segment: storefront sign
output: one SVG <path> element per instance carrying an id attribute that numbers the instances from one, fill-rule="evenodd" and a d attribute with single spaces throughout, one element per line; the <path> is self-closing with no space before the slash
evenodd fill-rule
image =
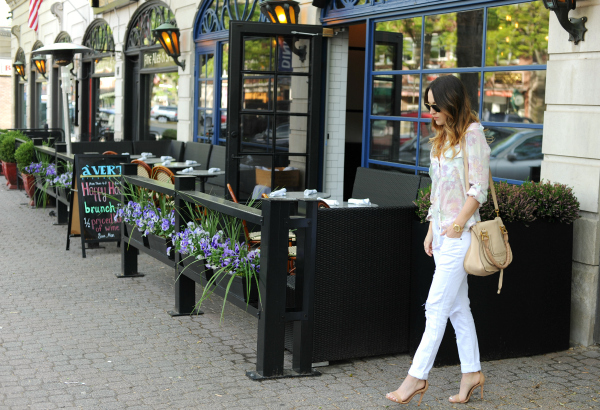
<path id="1" fill-rule="evenodd" d="M 0 75 L 7 76 L 13 75 L 12 74 L 12 63 L 10 59 L 0 59 Z"/>
<path id="2" fill-rule="evenodd" d="M 160 48 L 160 50 L 145 52 L 143 56 L 143 68 L 146 69 L 163 68 L 172 67 L 176 67 L 176 65 L 172 58 L 168 56 L 164 50 Z"/>
<path id="3" fill-rule="evenodd" d="M 115 72 L 115 62 L 116 64 L 114 57 L 107 57 L 99 60 L 95 63 L 94 72 L 94 74 L 110 74 Z"/>
<path id="4" fill-rule="evenodd" d="M 285 41 L 280 41 L 280 47 L 281 53 L 280 51 L 279 56 L 278 67 L 279 71 L 289 72 L 293 71 L 292 64 L 292 54 L 291 50 L 289 46 Z"/>

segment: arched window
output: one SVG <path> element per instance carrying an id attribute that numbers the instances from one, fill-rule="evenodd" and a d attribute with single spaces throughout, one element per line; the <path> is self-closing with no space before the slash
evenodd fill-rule
<path id="1" fill-rule="evenodd" d="M 114 139 L 115 109 L 115 46 L 112 29 L 104 19 L 96 18 L 88 27 L 84 35 L 82 44 L 94 50 L 93 54 L 83 55 L 82 110 L 82 140 L 91 141 L 109 141 Z"/>
<path id="2" fill-rule="evenodd" d="M 71 43 L 72 41 L 71 37 L 70 36 L 67 32 L 63 31 L 61 31 L 57 36 L 55 39 L 54 43 Z"/>
<path id="3" fill-rule="evenodd" d="M 248 21 L 266 21 L 261 14 L 258 0 L 205 0 L 200 4 L 196 17 L 194 27 L 194 38 L 196 45 L 195 101 L 194 126 L 194 140 L 224 145 L 227 134 L 227 90 L 228 86 L 229 22 L 233 20 Z"/>
<path id="4" fill-rule="evenodd" d="M 146 3 L 137 9 L 130 21 L 125 39 L 125 53 L 126 57 L 125 72 L 125 106 L 124 117 L 131 119 L 125 122 L 125 134 L 134 140 L 151 140 L 163 138 L 176 138 L 179 113 L 178 106 L 178 96 L 179 76 L 178 67 L 171 58 L 167 55 L 153 35 L 152 30 L 165 23 L 170 23 L 177 26 L 174 14 L 168 6 L 161 1 L 152 0 Z"/>

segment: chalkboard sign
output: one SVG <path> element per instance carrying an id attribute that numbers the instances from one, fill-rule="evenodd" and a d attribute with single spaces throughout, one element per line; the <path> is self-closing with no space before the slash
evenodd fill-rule
<path id="1" fill-rule="evenodd" d="M 121 177 L 121 163 L 129 163 L 129 155 L 76 154 L 74 162 L 74 178 L 77 182 L 77 192 L 82 249 L 82 254 L 85 258 L 85 243 L 120 241 L 121 237 L 120 222 L 115 222 L 114 217 L 116 213 L 119 201 L 113 198 L 119 198 L 120 192 L 118 187 Z"/>

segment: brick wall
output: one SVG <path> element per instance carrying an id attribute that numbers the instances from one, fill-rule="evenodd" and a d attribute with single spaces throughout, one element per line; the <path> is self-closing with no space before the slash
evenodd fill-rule
<path id="1" fill-rule="evenodd" d="M 343 198 L 345 143 L 346 94 L 348 63 L 348 31 L 338 33 L 335 37 L 331 38 L 329 43 L 330 51 L 328 70 L 326 109 L 326 119 L 325 136 L 326 140 L 325 159 L 325 172 L 324 191 L 332 194 L 330 199 L 335 199 L 341 202 Z"/>

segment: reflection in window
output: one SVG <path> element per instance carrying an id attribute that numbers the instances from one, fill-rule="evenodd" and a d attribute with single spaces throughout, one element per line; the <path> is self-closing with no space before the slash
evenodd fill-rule
<path id="1" fill-rule="evenodd" d="M 150 131 L 159 137 L 168 136 L 176 140 L 178 115 L 178 83 L 179 75 L 176 71 L 171 73 L 166 73 L 154 74 L 151 84 L 150 103 Z"/>
<path id="2" fill-rule="evenodd" d="M 421 95 L 423 95 L 428 86 L 438 77 L 446 75 L 454 75 L 461 79 L 467 91 L 467 93 L 470 99 L 471 109 L 478 113 L 479 109 L 480 72 L 468 73 L 460 72 L 462 73 L 450 74 L 446 73 L 440 74 L 430 74 L 426 76 L 423 76 L 423 82 L 421 90 Z M 431 118 L 430 113 L 423 107 L 421 114 L 422 118 Z"/>
<path id="3" fill-rule="evenodd" d="M 408 122 L 404 121 L 380 120 L 373 120 L 371 124 L 371 134 L 370 159 L 382 161 L 399 163 L 410 165 L 429 166 L 430 146 L 428 142 L 430 137 L 434 135 L 429 123 Z M 419 123 L 421 128 L 421 135 L 420 144 L 417 138 L 417 134 Z M 419 164 L 417 164 L 417 148 L 419 151 Z"/>
<path id="4" fill-rule="evenodd" d="M 546 64 L 548 59 L 548 50 L 549 10 L 545 8 L 542 2 L 534 1 L 534 2 L 503 6 L 488 9 L 486 45 L 486 66 L 528 65 L 537 64 Z"/>
<path id="5" fill-rule="evenodd" d="M 376 24 L 374 60 L 373 71 L 401 70 L 410 70 L 420 68 L 421 40 L 421 35 L 422 17 L 382 22 Z"/>
<path id="6" fill-rule="evenodd" d="M 373 77 L 372 113 L 375 115 L 390 116 L 402 116 L 417 117 L 420 92 L 419 75 L 406 75 L 402 76 L 396 75 L 383 75 Z"/>
<path id="7" fill-rule="evenodd" d="M 207 53 L 198 55 L 199 72 L 198 79 L 198 92 L 197 96 L 198 100 L 197 123 L 196 133 L 197 139 L 204 140 L 210 140 L 214 132 L 213 121 L 214 91 L 215 58 L 214 53 Z"/>
<path id="8" fill-rule="evenodd" d="M 494 177 L 517 180 L 525 180 L 529 179 L 533 168 L 540 167 L 543 158 L 542 147 L 542 129 L 531 129 L 507 127 L 486 127 L 486 136 L 493 136 L 496 138 L 491 144 L 490 168 Z"/>
<path id="9" fill-rule="evenodd" d="M 95 105 L 96 109 L 95 115 L 96 123 L 96 132 L 99 140 L 104 141 L 114 139 L 115 102 L 115 76 L 109 77 L 101 77 L 93 80 L 97 85 L 97 91 L 96 96 L 97 100 Z"/>
<path id="10" fill-rule="evenodd" d="M 482 121 L 524 123 L 542 123 L 545 109 L 545 93 L 546 71 L 504 71 L 485 73 L 484 92 L 484 104 L 482 116 Z"/>
<path id="11" fill-rule="evenodd" d="M 47 118 L 48 96 L 48 91 L 47 82 L 39 82 L 36 83 L 38 99 L 38 112 L 37 114 L 38 122 L 36 125 L 37 128 L 42 128 L 48 124 Z"/>
<path id="12" fill-rule="evenodd" d="M 461 12 L 426 16 L 425 20 L 424 53 L 424 68 L 431 69 L 466 67 L 478 67 L 482 64 L 483 19 L 484 11 L 480 9 Z"/>

